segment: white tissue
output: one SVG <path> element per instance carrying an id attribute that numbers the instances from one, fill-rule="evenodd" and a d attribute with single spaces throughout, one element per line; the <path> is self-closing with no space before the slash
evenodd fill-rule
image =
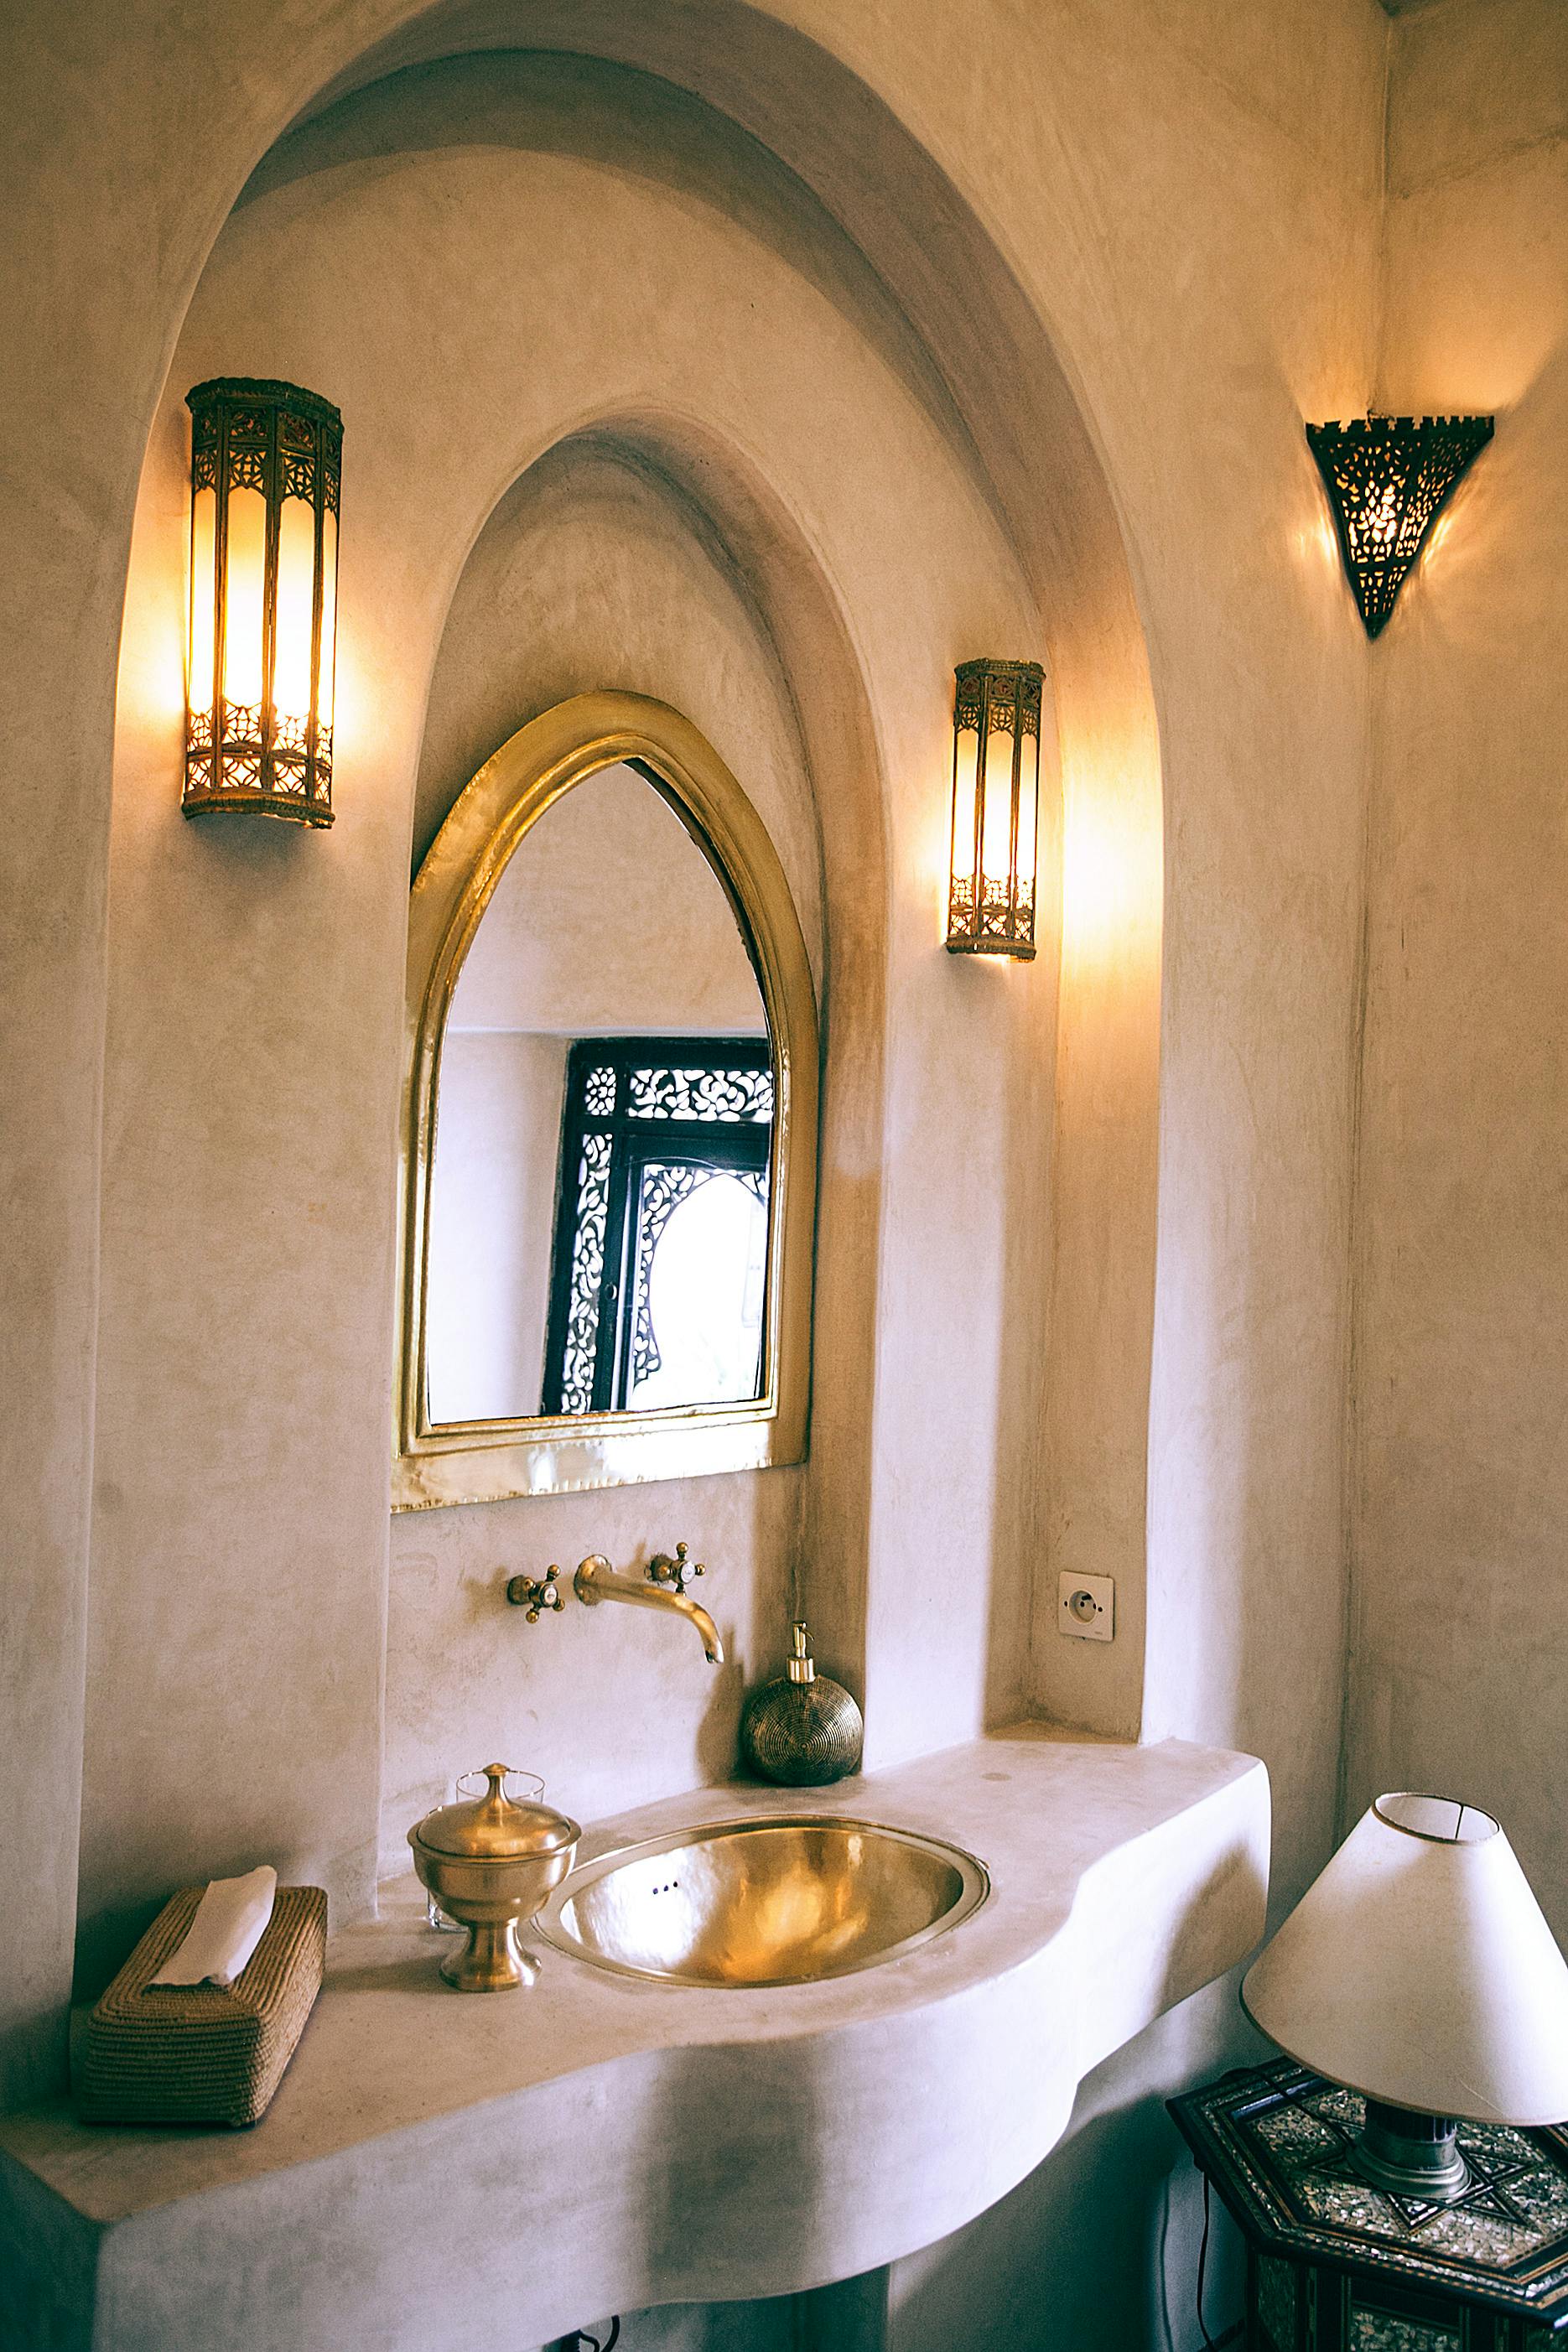
<path id="1" fill-rule="evenodd" d="M 202 1896 L 191 1926 L 181 1944 L 151 1982 L 156 1985 L 178 1987 L 211 1982 L 225 1988 L 231 1986 L 253 1955 L 270 1919 L 277 1889 L 277 1872 L 271 1866 L 262 1865 L 240 1876 L 212 1881 Z"/>

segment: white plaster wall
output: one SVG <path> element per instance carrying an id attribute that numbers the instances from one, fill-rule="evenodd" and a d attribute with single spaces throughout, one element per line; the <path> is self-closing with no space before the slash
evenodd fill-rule
<path id="1" fill-rule="evenodd" d="M 451 582 L 490 503 L 570 415 L 571 370 L 591 347 L 615 365 L 576 381 L 681 414 L 684 481 L 698 480 L 761 597 L 816 785 L 827 866 L 851 875 L 879 821 L 867 777 L 928 814 L 890 843 L 885 904 L 842 882 L 829 929 L 827 1265 L 843 1353 L 859 1377 L 819 1382 L 812 1478 L 671 1497 L 698 1543 L 781 1563 L 803 1529 L 813 1605 L 847 1656 L 864 1655 L 879 1738 L 950 1738 L 986 1703 L 1016 1698 L 1030 1566 L 1114 1564 L 1127 1645 L 1098 1658 L 1037 1631 L 1037 1694 L 1080 1721 L 1136 1721 L 1142 1650 L 1146 1382 L 1152 1313 L 1154 1024 L 1165 992 L 1149 1717 L 1258 1745 L 1270 1758 L 1289 1885 L 1321 1854 L 1326 1835 L 1342 1501 L 1344 1160 L 1349 1130 L 1362 660 L 1300 436 L 1301 415 L 1360 406 L 1367 375 L 1385 32 L 1371 0 L 1226 10 L 1050 1 L 1022 16 L 931 7 L 890 25 L 840 0 L 770 10 L 574 5 L 571 38 L 655 64 L 710 94 L 805 174 L 876 267 L 810 241 L 793 215 L 800 278 L 759 270 L 757 245 L 710 278 L 725 235 L 691 191 L 562 166 L 555 212 L 489 256 L 482 295 L 405 276 L 476 186 L 371 157 L 377 236 L 341 242 L 363 189 L 346 166 L 313 215 L 286 192 L 287 276 L 237 217 L 170 381 L 128 606 L 88 1909 L 104 1923 L 178 1864 L 214 1867 L 256 1826 L 254 1750 L 220 1705 L 240 1634 L 272 1699 L 270 1803 L 300 1855 L 363 1884 L 374 1802 L 361 1744 L 382 1643 L 389 1212 L 376 1206 L 389 1132 L 402 898 L 425 684 Z M 310 94 L 416 14 L 406 0 L 299 0 L 288 37 L 233 0 L 168 13 L 89 2 L 65 21 L 31 6 L 1 26 L 17 131 L 3 169 L 21 299 L 1 361 L 7 445 L 26 461 L 1 486 L 9 641 L 27 646 L 4 754 L 21 821 L 2 855 L 16 1019 L 8 1034 L 19 1227 L 40 1246 L 18 1272 L 8 1685 L 28 1693 L 16 1820 L 69 1819 L 79 1692 L 109 712 L 122 569 L 144 436 L 188 295 L 246 171 Z M 182 467 L 174 401 L 198 373 L 251 366 L 321 383 L 349 412 L 342 820 L 323 843 L 224 847 L 174 816 Z M 952 663 L 1028 622 L 1027 599 L 976 509 L 1005 511 L 1045 611 L 1067 809 L 1060 1045 L 1054 976 L 956 970 L 940 953 L 946 702 Z M 629 1769 L 689 1771 L 726 1749 L 728 1701 L 694 1744 L 689 1685 L 626 1639 L 574 1654 L 567 1625 L 549 1689 L 581 1693 L 589 1675 L 654 1697 L 646 1760 L 605 1759 L 600 1726 L 570 1717 L 585 1786 Z M 496 1657 L 487 1603 L 501 1568 L 527 1564 L 491 1514 L 430 1514 L 429 1627 Z M 202 1066 L 171 1071 L 155 1035 L 159 999 L 198 961 L 246 983 L 307 975 L 278 1054 L 198 1006 Z M 6 1919 L 26 2052 L 57 2010 L 72 1904 L 68 1839 Z M 311 1153 L 283 1152 L 300 1047 L 323 1001 L 346 1047 Z M 999 1316 L 1048 1248 L 1042 1184 L 1054 1108 L 1057 1254 L 1049 1382 L 1037 1332 Z M 628 1549 L 647 1524 L 624 1498 L 535 1520 L 541 1556 L 592 1522 Z M 526 1729 L 556 1705 L 531 1653 L 490 1717 Z M 1154 656 L 1168 838 L 1119 524 Z M 209 1280 L 243 1346 L 216 1362 L 193 1297 Z M 271 1181 L 264 1222 L 226 1213 L 237 1159 Z M 171 1720 L 163 1676 L 189 1663 L 171 1738 L 130 1723 L 129 1690 Z M 564 617 L 522 698 L 571 691 Z M 730 176 L 724 204 L 752 214 L 773 199 L 765 158 Z M 743 773 L 718 694 L 676 695 Z M 542 342 L 521 296 L 573 267 Z M 977 1175 L 999 1223 L 963 1271 Z M 1047 1510 L 1016 1451 L 1046 1419 Z M 978 1308 L 991 1352 L 978 1364 L 951 1352 Z M 330 1363 L 296 1299 L 329 1301 Z M 619 612 L 614 578 L 586 573 L 595 606 Z M 423 10 L 408 55 L 458 13 Z M 1129 2101 L 1172 2078 L 1157 2051 Z"/>
<path id="2" fill-rule="evenodd" d="M 1110 428 L 1119 478 L 1139 481 L 1160 521 L 1139 537 L 1166 776 L 1157 1268 L 1150 1404 L 1143 1736 L 1206 1724 L 1268 1759 L 1276 1797 L 1275 1897 L 1288 1904 L 1320 1867 L 1332 1836 L 1342 1676 L 1350 1149 L 1367 742 L 1366 645 L 1348 596 L 1302 420 L 1364 408 L 1374 333 L 1384 22 L 1375 8 L 1232 14 L 1180 11 L 1182 110 L 1155 139 L 1162 163 L 1201 147 L 1214 175 L 1203 219 L 1174 211 L 1147 257 L 1166 270 L 1166 297 L 1141 280 L 1141 303 L 1106 322 L 1144 397 Z M 1121 845 L 1088 824 L 1075 845 L 1071 816 L 1064 865 L 1064 983 L 1121 992 L 1131 976 L 1114 944 L 1128 936 L 1131 959 L 1152 952 L 1136 898 L 1141 863 L 1104 872 Z M 1126 1660 L 1046 1630 L 1056 1595 L 1039 1592 L 1040 1693 L 1053 1710 L 1075 1711 L 1087 1685 L 1126 1677 Z M 1205 363 L 1179 390 L 1138 362 L 1162 298 L 1178 304 L 1183 341 Z M 1078 1097 L 1072 1122 L 1123 1129 L 1132 1088 L 1101 1083 Z M 1096 1567 L 1106 1533 L 1086 1513 L 1057 1540 L 1061 1562 Z M 1076 1275 L 1096 1300 L 1114 1297 L 1121 1269 L 1110 1251 L 1086 1254 Z M 1119 1426 L 1113 1412 L 1074 1426 L 1097 1462 Z M 1061 1170 L 1058 1230 L 1072 1236 L 1074 1175 Z M 1202 56 L 1213 79 L 1189 82 Z M 1127 159 L 1141 185 L 1152 164 Z"/>
<path id="3" fill-rule="evenodd" d="M 1568 1699 L 1562 1663 L 1568 1634 L 1568 1085 L 1563 1007 L 1568 977 L 1568 817 L 1563 793 L 1568 705 L 1568 16 L 1550 0 L 1451 1 L 1397 24 L 1381 404 L 1402 413 L 1496 411 L 1497 436 L 1459 488 L 1374 651 L 1379 739 L 1369 861 L 1366 1026 L 1358 1215 L 1356 1580 L 1345 1822 L 1385 1787 L 1450 1787 L 1499 1813 L 1560 1937 L 1568 1935 L 1568 1835 L 1558 1794 Z"/>

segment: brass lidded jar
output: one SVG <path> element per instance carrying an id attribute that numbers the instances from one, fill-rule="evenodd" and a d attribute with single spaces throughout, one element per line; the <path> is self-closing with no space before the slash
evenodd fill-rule
<path id="1" fill-rule="evenodd" d="M 827 1785 L 858 1770 L 862 1759 L 864 1729 L 860 1708 L 848 1690 L 829 1676 L 817 1675 L 810 1652 L 807 1625 L 798 1621 L 792 1627 L 792 1654 L 784 1675 L 760 1686 L 748 1696 L 742 1716 L 741 1742 L 743 1755 L 763 1778 L 786 1786 Z"/>
<path id="2" fill-rule="evenodd" d="M 581 1832 L 577 1823 L 545 1804 L 513 1801 L 503 1793 L 508 1767 L 498 1762 L 482 1768 L 489 1787 L 482 1799 L 447 1805 L 427 1814 L 407 1833 L 419 1879 L 447 1915 L 468 1930 L 467 1947 L 442 1962 L 441 1974 L 461 1991 L 489 1991 L 532 1983 L 539 1967 L 517 1944 L 518 1922 L 533 1916 L 573 1864 Z"/>

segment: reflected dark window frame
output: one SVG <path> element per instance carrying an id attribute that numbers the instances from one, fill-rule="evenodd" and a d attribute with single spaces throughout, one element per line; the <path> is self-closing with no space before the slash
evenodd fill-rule
<path id="1" fill-rule="evenodd" d="M 663 1225 L 639 1236 L 637 1212 L 647 1166 L 737 1175 L 766 1203 L 773 1131 L 772 1048 L 766 1036 L 644 1036 L 578 1039 L 568 1053 L 557 1185 L 542 1395 L 546 1416 L 619 1411 L 647 1364 L 651 1336 L 637 1301 L 647 1299 L 647 1265 L 635 1263 L 638 1247 L 649 1261 Z"/>

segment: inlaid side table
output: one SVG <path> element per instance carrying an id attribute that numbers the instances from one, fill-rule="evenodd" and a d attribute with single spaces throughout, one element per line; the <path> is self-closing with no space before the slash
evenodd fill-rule
<path id="1" fill-rule="evenodd" d="M 1568 2129 L 1459 2126 L 1459 2145 L 1472 2175 L 1472 2185 L 1452 2204 L 1420 2203 L 1366 2185 L 1352 2168 L 1350 2148 L 1363 2120 L 1363 2099 L 1285 2059 L 1229 2074 L 1207 2087 L 1169 2102 L 1169 2110 L 1201 2169 L 1244 2235 L 1247 2250 L 1246 2342 L 1249 2352 L 1568 2352 Z"/>

